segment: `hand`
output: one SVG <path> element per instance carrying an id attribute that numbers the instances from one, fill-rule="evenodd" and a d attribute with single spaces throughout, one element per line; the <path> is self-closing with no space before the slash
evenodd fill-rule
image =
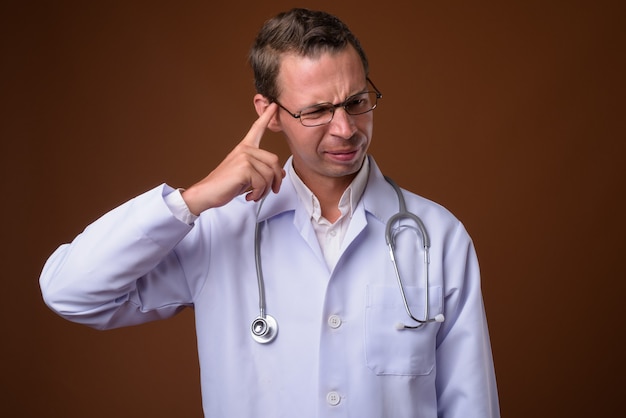
<path id="1" fill-rule="evenodd" d="M 257 201 L 264 197 L 271 190 L 277 193 L 285 174 L 280 163 L 278 156 L 268 151 L 260 149 L 260 142 L 271 119 L 276 114 L 277 104 L 270 104 L 256 121 L 243 139 L 207 177 L 190 187 L 181 194 L 191 212 L 197 215 L 210 208 L 223 206 L 239 195 L 247 192 L 245 199 Z"/>

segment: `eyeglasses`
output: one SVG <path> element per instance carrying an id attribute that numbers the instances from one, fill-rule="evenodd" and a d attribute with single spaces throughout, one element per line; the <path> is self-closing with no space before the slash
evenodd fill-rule
<path id="1" fill-rule="evenodd" d="M 348 115 L 360 115 L 370 112 L 376 108 L 378 99 L 382 98 L 382 95 L 368 77 L 367 82 L 373 87 L 375 91 L 365 91 L 349 97 L 344 101 L 337 104 L 329 103 L 321 103 L 304 108 L 297 113 L 293 113 L 286 108 L 276 100 L 272 100 L 280 107 L 288 113 L 294 118 L 299 119 L 302 125 L 306 127 L 314 127 L 328 124 L 332 121 L 336 109 L 342 106 Z"/>

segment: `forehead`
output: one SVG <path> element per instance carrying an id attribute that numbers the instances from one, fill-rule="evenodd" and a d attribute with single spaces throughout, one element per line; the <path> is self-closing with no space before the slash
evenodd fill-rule
<path id="1" fill-rule="evenodd" d="M 306 106 L 321 102 L 334 102 L 345 98 L 362 90 L 366 85 L 366 76 L 361 59 L 353 46 L 349 46 L 341 51 L 331 51 L 323 52 L 316 56 L 310 57 L 301 56 L 294 53 L 287 53 L 282 57 L 277 82 L 281 101 L 298 106 Z"/>

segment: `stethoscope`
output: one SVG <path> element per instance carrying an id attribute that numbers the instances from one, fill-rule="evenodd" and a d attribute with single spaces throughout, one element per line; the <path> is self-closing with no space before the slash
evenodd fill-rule
<path id="1" fill-rule="evenodd" d="M 396 324 L 396 329 L 400 330 L 409 329 L 418 329 L 431 322 L 444 322 L 444 314 L 438 314 L 433 318 L 429 318 L 429 259 L 430 238 L 422 220 L 416 215 L 407 210 L 405 200 L 400 188 L 392 179 L 385 177 L 386 181 L 393 187 L 398 197 L 399 205 L 399 211 L 386 222 L 385 237 L 389 250 L 391 260 L 397 280 L 406 313 L 416 323 L 412 325 L 401 323 Z M 416 229 L 420 234 L 424 255 L 424 274 L 425 294 L 423 319 L 416 317 L 412 312 L 408 303 L 403 282 L 396 262 L 395 241 L 397 234 L 404 228 Z M 261 228 L 259 220 L 259 216 L 264 199 L 260 202 L 257 214 L 255 230 L 255 260 L 259 298 L 259 316 L 254 319 L 251 325 L 251 331 L 252 337 L 256 342 L 264 344 L 274 340 L 278 332 L 278 323 L 274 317 L 266 313 L 265 287 L 261 263 L 260 241 L 261 237 Z M 393 227 L 401 221 L 407 219 L 413 221 L 414 225 L 406 224 L 397 227 Z"/>

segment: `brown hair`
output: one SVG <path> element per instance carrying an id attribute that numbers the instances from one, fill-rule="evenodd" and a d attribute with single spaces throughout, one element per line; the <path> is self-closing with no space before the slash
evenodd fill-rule
<path id="1" fill-rule="evenodd" d="M 260 30 L 250 51 L 249 58 L 254 74 L 255 85 L 257 92 L 272 100 L 276 99 L 280 93 L 276 82 L 280 67 L 280 57 L 286 53 L 293 53 L 307 57 L 319 56 L 323 52 L 335 52 L 344 50 L 348 45 L 352 45 L 360 56 L 366 75 L 369 69 L 367 58 L 358 40 L 341 20 L 334 16 L 324 12 L 299 8 L 295 8 L 289 11 L 281 13 L 266 22 Z"/>

